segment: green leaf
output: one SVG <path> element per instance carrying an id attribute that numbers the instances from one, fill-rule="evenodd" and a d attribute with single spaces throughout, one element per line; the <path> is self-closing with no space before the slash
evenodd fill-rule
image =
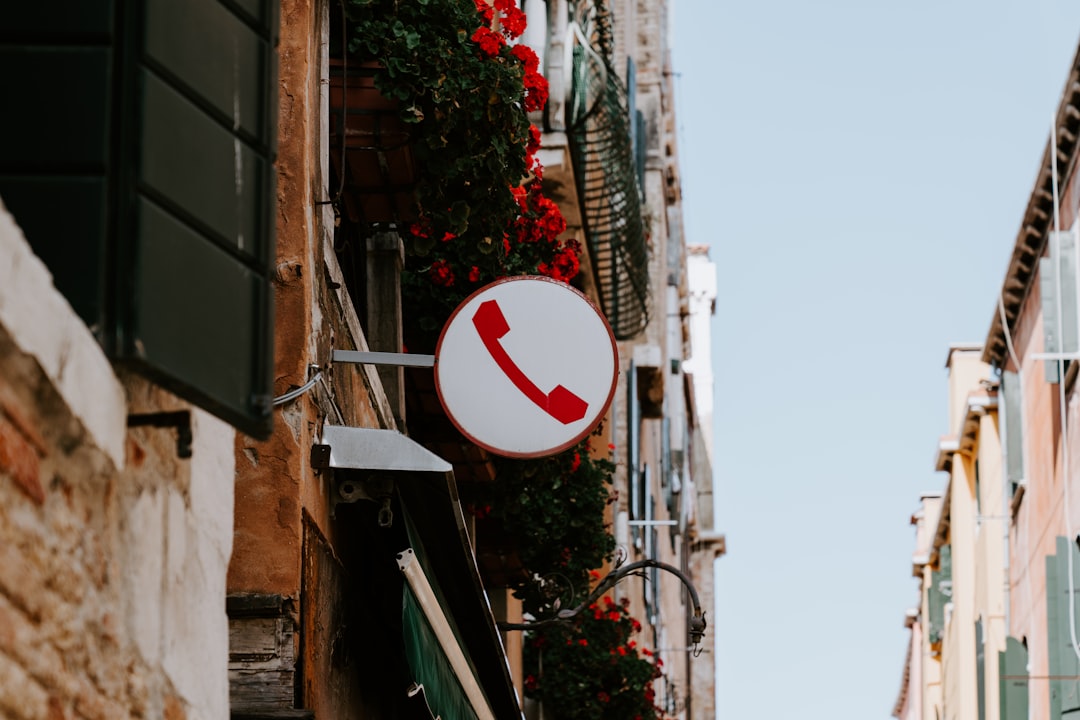
<path id="1" fill-rule="evenodd" d="M 426 257 L 435 245 L 435 239 L 428 237 L 424 237 L 414 236 L 410 241 L 410 245 L 416 256 L 422 257 Z"/>
<path id="2" fill-rule="evenodd" d="M 456 225 L 460 224 L 467 225 L 470 214 L 470 208 L 467 202 L 463 201 L 458 201 L 453 203 L 450 209 L 450 217 L 452 222 Z"/>

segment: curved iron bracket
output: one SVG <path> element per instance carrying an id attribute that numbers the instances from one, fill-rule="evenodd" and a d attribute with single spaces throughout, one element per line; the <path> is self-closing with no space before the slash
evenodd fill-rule
<path id="1" fill-rule="evenodd" d="M 690 641 L 695 646 L 694 657 L 700 654 L 699 643 L 705 634 L 707 623 L 697 591 L 688 577 L 677 567 L 652 559 L 646 559 L 616 567 L 603 578 L 582 602 L 573 608 L 558 611 L 556 616 L 525 623 L 498 622 L 499 629 L 504 631 L 536 629 L 557 624 L 569 623 L 580 613 L 613 588 L 621 580 L 646 568 L 656 568 L 673 574 L 682 582 L 689 592 L 693 606 L 693 613 L 689 620 L 689 631 Z"/>

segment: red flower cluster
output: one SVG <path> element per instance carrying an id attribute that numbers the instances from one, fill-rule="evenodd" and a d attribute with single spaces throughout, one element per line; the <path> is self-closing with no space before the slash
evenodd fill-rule
<path id="1" fill-rule="evenodd" d="M 539 185 L 534 183 L 523 194 L 519 191 L 514 192 L 523 210 L 523 216 L 519 218 L 514 227 L 517 241 L 521 243 L 540 242 L 540 241 L 555 242 L 558 235 L 566 230 L 566 223 L 556 203 L 544 196 Z"/>
<path id="2" fill-rule="evenodd" d="M 474 0 L 477 11 L 481 16 L 485 24 L 490 26 L 493 22 L 494 16 L 494 7 L 486 0 Z"/>
<path id="3" fill-rule="evenodd" d="M 471 40 L 479 45 L 482 52 L 488 57 L 495 57 L 499 55 L 506 42 L 502 35 L 492 30 L 488 27 L 482 26 L 475 31 L 471 37 Z"/>
<path id="4" fill-rule="evenodd" d="M 445 260 L 438 260 L 432 263 L 429 272 L 429 277 L 432 283 L 436 285 L 449 288 L 454 284 L 455 277 L 449 263 Z"/>
<path id="5" fill-rule="evenodd" d="M 566 243 L 555 255 L 550 263 L 543 262 L 539 264 L 537 269 L 540 274 L 566 283 L 578 274 L 580 267 L 580 245 L 575 239 Z M 579 458 L 576 465 L 581 465 Z M 574 470 L 578 469 L 575 465 Z"/>
<path id="6" fill-rule="evenodd" d="M 518 8 L 514 0 L 494 0 L 494 5 L 490 5 L 484 0 L 474 0 L 478 12 L 483 24 L 471 35 L 471 40 L 479 46 L 481 51 L 486 57 L 493 58 L 499 56 L 507 45 L 507 40 L 519 39 L 527 25 L 526 14 Z M 518 44 L 511 48 L 511 54 L 524 66 L 525 108 L 528 112 L 540 110 L 546 105 L 549 94 L 548 82 L 539 71 L 539 60 L 535 52 L 526 45 Z M 496 10 L 498 14 L 498 26 L 501 32 L 492 29 L 496 19 Z"/>
<path id="7" fill-rule="evenodd" d="M 587 613 L 579 615 L 574 628 L 563 627 L 538 632 L 528 643 L 526 660 L 532 681 L 527 680 L 527 693 L 551 707 L 553 715 L 574 720 L 608 720 L 634 718 L 657 720 L 666 717 L 656 705 L 654 681 L 662 676 L 661 665 L 655 653 L 639 647 L 632 635 L 640 630 L 640 625 L 628 612 L 630 601 L 625 598 L 618 602 L 605 595 L 600 601 L 590 604 Z M 543 647 L 537 640 L 548 635 L 556 641 Z M 593 670 L 588 678 L 582 678 L 580 669 L 586 666 Z"/>
<path id="8" fill-rule="evenodd" d="M 534 125 L 530 125 L 529 131 L 530 135 L 527 143 L 526 150 L 527 160 L 526 158 L 527 168 L 539 177 L 542 177 L 542 166 L 536 158 L 536 154 L 539 150 L 541 146 L 541 131 Z"/>
<path id="9" fill-rule="evenodd" d="M 495 0 L 495 6 L 500 12 L 500 26 L 502 30 L 507 37 L 512 39 L 520 37 L 526 28 L 527 24 L 527 19 L 525 13 L 516 6 L 514 0 Z"/>
<path id="10" fill-rule="evenodd" d="M 511 53 L 522 62 L 525 70 L 524 83 L 526 91 L 525 106 L 527 111 L 541 110 L 546 104 L 549 96 L 549 88 L 547 80 L 539 73 L 539 59 L 535 52 L 528 46 L 519 44 L 512 48 Z"/>
<path id="11" fill-rule="evenodd" d="M 548 81 L 540 73 L 526 73 L 524 80 L 526 94 L 524 105 L 527 111 L 541 110 L 546 105 L 549 95 L 549 90 Z"/>
<path id="12" fill-rule="evenodd" d="M 494 24 L 497 10 L 498 12 L 499 26 L 504 34 L 511 39 L 517 38 L 524 32 L 527 22 L 525 13 L 516 6 L 515 0 L 496 0 L 492 3 L 487 0 L 474 0 L 477 11 L 480 15 L 485 25 L 490 27 Z"/>

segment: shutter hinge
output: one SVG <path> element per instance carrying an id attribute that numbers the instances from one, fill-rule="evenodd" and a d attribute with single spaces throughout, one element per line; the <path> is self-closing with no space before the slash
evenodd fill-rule
<path id="1" fill-rule="evenodd" d="M 127 427 L 175 427 L 177 431 L 176 450 L 178 458 L 187 459 L 192 457 L 192 446 L 193 438 L 190 411 L 165 412 L 127 415 Z"/>

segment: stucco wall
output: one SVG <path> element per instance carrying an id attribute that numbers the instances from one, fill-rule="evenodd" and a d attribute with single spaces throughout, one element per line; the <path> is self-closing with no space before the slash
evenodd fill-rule
<path id="1" fill-rule="evenodd" d="M 1047 624 L 1045 558 L 1056 552 L 1056 536 L 1065 534 L 1062 510 L 1063 486 L 1059 476 L 1061 451 L 1058 386 L 1045 382 L 1044 361 L 1032 358 L 1033 354 L 1044 352 L 1042 324 L 1041 297 L 1037 278 L 1017 320 L 1012 340 L 1022 368 L 1023 440 L 1026 490 L 1012 522 L 1009 538 L 1009 635 L 1027 639 L 1031 680 L 1029 686 L 1030 717 L 1047 717 L 1049 710 Z M 1075 404 L 1071 423 L 1076 421 Z"/>
<path id="2" fill-rule="evenodd" d="M 80 718 L 109 720 L 122 717 L 223 719 L 228 717 L 227 666 L 228 639 L 224 607 L 224 578 L 232 537 L 233 428 L 199 411 L 192 411 L 193 458 L 178 459 L 174 430 L 157 427 L 126 431 L 127 414 L 189 407 L 139 377 L 118 378 L 86 328 L 54 288 L 47 270 L 34 256 L 8 213 L 0 206 L 0 716 L 23 720 Z"/>

